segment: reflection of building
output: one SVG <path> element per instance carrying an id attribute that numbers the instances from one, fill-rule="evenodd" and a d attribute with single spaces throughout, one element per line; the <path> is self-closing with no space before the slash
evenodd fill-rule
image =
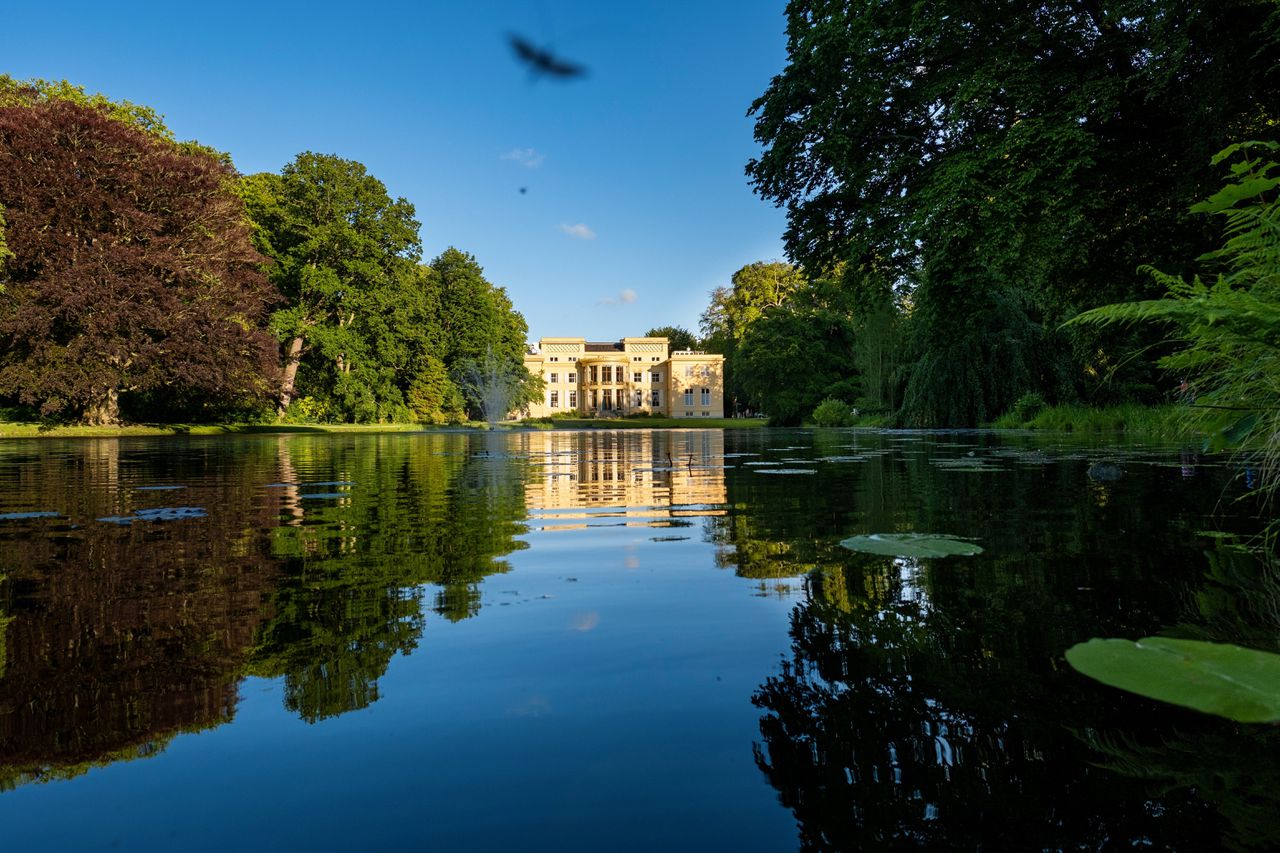
<path id="1" fill-rule="evenodd" d="M 668 338 L 626 338 L 618 342 L 594 343 L 581 338 L 542 338 L 524 357 L 525 368 L 546 382 L 543 402 L 529 406 L 529 416 L 542 417 L 561 412 L 620 415 L 650 412 L 680 418 L 723 417 L 724 377 L 723 356 L 696 351 L 669 351 Z"/>
<path id="2" fill-rule="evenodd" d="M 542 471 L 532 470 L 526 482 L 526 509 L 543 518 L 584 520 L 605 515 L 650 525 L 654 520 L 725 514 L 726 493 L 723 467 L 719 467 L 723 452 L 723 434 L 719 431 L 619 431 L 562 432 L 554 431 L 524 433 L 520 438 L 535 467 L 541 459 Z"/>

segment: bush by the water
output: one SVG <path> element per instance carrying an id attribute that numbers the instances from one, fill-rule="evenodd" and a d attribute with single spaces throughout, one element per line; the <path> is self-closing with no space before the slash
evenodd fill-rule
<path id="1" fill-rule="evenodd" d="M 849 404 L 833 398 L 826 398 L 814 410 L 810 418 L 815 425 L 821 427 L 840 427 L 853 425 L 855 416 Z"/>

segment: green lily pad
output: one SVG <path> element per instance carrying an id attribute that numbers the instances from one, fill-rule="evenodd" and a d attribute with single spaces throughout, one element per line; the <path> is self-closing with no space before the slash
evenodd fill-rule
<path id="1" fill-rule="evenodd" d="M 893 533 L 854 536 L 840 542 L 841 546 L 855 551 L 888 556 L 923 557 L 968 556 L 982 553 L 984 549 L 970 541 L 946 534 Z"/>
<path id="2" fill-rule="evenodd" d="M 1227 644 L 1156 637 L 1149 637 L 1136 641 L 1095 638 L 1066 650 L 1067 662 L 1078 671 L 1105 684 L 1145 696 L 1241 722 L 1274 722 L 1280 720 L 1280 655 Z"/>

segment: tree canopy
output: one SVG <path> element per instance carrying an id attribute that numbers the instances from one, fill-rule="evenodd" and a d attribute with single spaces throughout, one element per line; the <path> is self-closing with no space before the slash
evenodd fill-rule
<path id="1" fill-rule="evenodd" d="M 4 302 L 0 307 L 0 391 L 50 414 L 81 416 L 93 422 L 112 423 L 119 418 L 120 395 L 165 390 L 227 400 L 247 400 L 261 394 L 271 373 L 271 344 L 261 327 L 275 294 L 256 268 L 262 259 L 252 248 L 241 202 L 230 189 L 234 174 L 225 164 L 200 151 L 180 148 L 133 123 L 121 122 L 99 105 L 51 96 L 30 102 L 4 100 L 0 110 L 0 203 L 5 211 L 8 260 L 3 265 Z"/>
<path id="2" fill-rule="evenodd" d="M 303 152 L 277 174 L 265 173 L 249 176 L 242 183 L 242 193 L 255 226 L 254 239 L 260 250 L 274 262 L 267 271 L 286 301 L 271 317 L 271 328 L 283 345 L 278 412 L 284 414 L 295 397 L 298 372 L 303 367 L 303 391 L 329 400 L 344 420 L 389 420 L 405 408 L 400 388 L 406 384 L 405 373 L 428 348 L 417 332 L 426 321 L 423 280 L 415 268 L 421 249 L 413 206 L 402 198 L 392 199 L 381 181 L 368 174 L 363 164 L 333 156 Z"/>
<path id="3" fill-rule="evenodd" d="M 680 350 L 696 350 L 700 348 L 700 341 L 694 333 L 680 326 L 663 326 L 649 329 L 645 334 L 646 337 L 664 337 L 668 339 L 669 349 L 673 351 Z"/>
<path id="4" fill-rule="evenodd" d="M 1277 77 L 1280 23 L 1274 2 L 1083 2 L 1012 6 L 945 1 L 924 5 L 795 0 L 787 7 L 789 63 L 751 107 L 763 152 L 746 167 L 757 193 L 787 208 L 788 255 L 812 273 L 847 265 L 867 281 L 910 295 L 912 363 L 902 415 L 916 424 L 971 424 L 998 414 L 1023 392 L 1037 388 L 1056 398 L 1099 394 L 1106 376 L 1137 389 L 1154 381 L 1149 359 L 1128 358 L 1144 340 L 1096 331 L 1057 332 L 1057 325 L 1086 306 L 1149 294 L 1152 283 L 1136 269 L 1148 261 L 1177 272 L 1212 245 L 1212 234 L 1185 210 L 1213 184 L 1209 156 L 1235 138 L 1273 135 L 1280 99 Z"/>

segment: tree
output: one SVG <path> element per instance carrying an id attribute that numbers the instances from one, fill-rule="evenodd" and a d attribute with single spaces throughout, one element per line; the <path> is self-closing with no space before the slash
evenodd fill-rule
<path id="1" fill-rule="evenodd" d="M 277 406 L 282 415 L 295 397 L 299 369 L 307 362 L 309 379 L 319 393 L 332 397 L 349 420 L 382 420 L 404 408 L 401 387 L 413 379 L 405 375 L 415 357 L 423 355 L 408 343 L 414 329 L 426 323 L 425 291 L 414 266 L 421 252 L 414 207 L 403 198 L 392 199 L 381 181 L 368 174 L 362 163 L 304 151 L 278 174 L 263 173 L 245 178 L 241 190 L 255 227 L 255 243 L 274 262 L 268 272 L 288 303 L 271 317 L 271 327 L 282 343 L 282 375 Z"/>
<path id="2" fill-rule="evenodd" d="M 1216 165 L 1232 159 L 1230 180 L 1217 192 L 1191 210 L 1225 217 L 1227 238 L 1222 248 L 1204 257 L 1220 271 L 1212 285 L 1195 276 L 1190 280 L 1145 268 L 1166 291 L 1161 298 L 1099 307 L 1075 317 L 1070 323 L 1097 325 L 1151 323 L 1169 328 L 1178 342 L 1177 349 L 1160 360 L 1159 365 L 1182 381 L 1188 424 L 1210 434 L 1213 446 L 1235 448 L 1262 458 L 1262 490 L 1271 495 L 1280 487 L 1280 411 L 1275 404 L 1280 381 L 1280 240 L 1280 164 L 1271 159 L 1280 149 L 1280 144 L 1253 142 L 1229 146 L 1213 158 Z"/>
<path id="3" fill-rule="evenodd" d="M 465 417 L 464 402 L 460 391 L 449 375 L 443 363 L 435 356 L 427 356 L 407 391 L 406 402 L 415 419 L 423 423 L 441 423 L 459 421 Z"/>
<path id="4" fill-rule="evenodd" d="M 7 220 L 5 239 L 12 256 L 4 266 L 5 301 L 0 306 L 0 392 L 39 407 L 45 415 L 70 414 L 95 423 L 116 423 L 122 394 L 178 387 L 221 400 L 259 396 L 272 369 L 270 340 L 261 329 L 274 292 L 256 268 L 262 259 L 252 248 L 241 202 L 231 190 L 234 173 L 226 164 L 194 148 L 182 148 L 144 129 L 116 120 L 108 108 L 59 98 L 34 98 L 25 102 L 8 95 L 0 99 L 0 196 Z"/>
<path id="5" fill-rule="evenodd" d="M 770 310 L 779 309 L 806 286 L 806 278 L 798 268 L 781 261 L 757 261 L 740 268 L 732 277 L 730 286 L 716 288 L 711 294 L 710 304 L 701 317 L 700 324 L 705 350 L 725 355 L 726 375 L 726 398 L 734 402 L 734 408 L 746 395 L 738 369 L 737 350 L 752 324 Z"/>
<path id="6" fill-rule="evenodd" d="M 1212 183 L 1208 157 L 1233 137 L 1273 135 L 1280 98 L 1273 76 L 1280 53 L 1280 20 L 1273 3 L 1188 4 L 1177 0 L 1008 5 L 943 0 L 932 4 L 850 4 L 828 0 L 796 0 L 788 6 L 788 66 L 752 106 L 763 153 L 746 167 L 757 193 L 788 208 L 787 253 L 807 269 L 826 270 L 838 263 L 875 271 L 911 293 L 913 336 L 920 365 L 911 373 L 904 413 L 914 423 L 966 424 L 1040 386 L 1047 396 L 1097 392 L 1104 365 L 1128 362 L 1131 386 L 1155 381 L 1149 360 L 1127 358 L 1142 341 L 1056 328 L 1080 308 L 1150 293 L 1152 285 L 1134 271 L 1144 260 L 1184 270 L 1187 262 L 1213 245 L 1210 232 L 1184 212 Z"/>
<path id="7" fill-rule="evenodd" d="M 857 397 L 857 384 L 852 375 L 853 327 L 848 317 L 837 311 L 799 306 L 795 310 L 784 309 L 766 314 L 752 324 L 736 353 L 734 363 L 742 390 L 749 404 L 769 414 L 771 425 L 798 425 L 826 396 L 849 400 Z"/>
<path id="8" fill-rule="evenodd" d="M 528 328 L 524 318 L 515 310 L 504 288 L 495 286 L 485 278 L 483 269 L 473 255 L 451 247 L 429 263 L 432 285 L 438 292 L 437 324 L 441 335 L 443 360 L 451 367 L 462 361 L 483 359 L 492 350 L 497 357 L 521 365 Z"/>
<path id="9" fill-rule="evenodd" d="M 665 326 L 650 329 L 645 333 L 645 337 L 663 337 L 668 339 L 669 347 L 672 351 L 683 350 L 695 350 L 700 349 L 700 343 L 697 337 L 690 331 L 678 326 Z"/>

